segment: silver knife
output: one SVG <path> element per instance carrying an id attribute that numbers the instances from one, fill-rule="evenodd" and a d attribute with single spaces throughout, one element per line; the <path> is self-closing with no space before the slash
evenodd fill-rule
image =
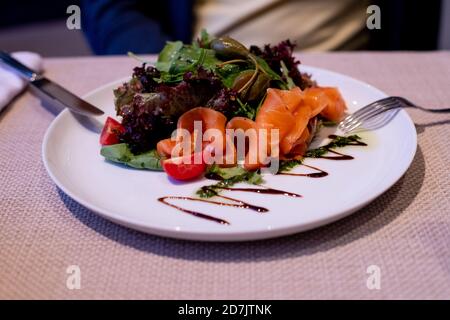
<path id="1" fill-rule="evenodd" d="M 0 60 L 18 72 L 23 77 L 28 80 L 30 85 L 36 89 L 45 99 L 49 99 L 51 103 L 53 103 L 63 108 L 67 107 L 72 111 L 83 115 L 92 116 L 96 116 L 104 114 L 104 112 L 55 83 L 33 70 L 27 67 L 7 53 L 3 51 L 0 51 Z"/>

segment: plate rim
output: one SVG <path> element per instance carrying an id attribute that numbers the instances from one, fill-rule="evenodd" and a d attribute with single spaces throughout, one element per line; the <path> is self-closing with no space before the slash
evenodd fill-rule
<path id="1" fill-rule="evenodd" d="M 222 233 L 212 232 L 194 232 L 186 230 L 176 230 L 172 228 L 143 225 L 136 221 L 131 220 L 110 212 L 86 201 L 69 190 L 53 173 L 49 164 L 48 154 L 49 142 L 52 132 L 57 124 L 62 118 L 67 116 L 72 113 L 69 109 L 65 109 L 58 114 L 52 121 L 45 133 L 41 148 L 42 156 L 42 160 L 47 173 L 55 184 L 60 189 L 73 200 L 101 217 L 125 227 L 140 231 L 148 234 L 183 240 L 214 242 L 223 242 L 254 241 L 291 235 L 324 226 L 350 215 L 373 201 L 385 192 L 401 179 L 410 167 L 417 151 L 417 133 L 414 123 L 411 118 L 405 110 L 401 110 L 398 115 L 402 114 L 412 132 L 411 138 L 412 151 L 408 154 L 409 158 L 404 160 L 402 167 L 386 178 L 377 189 L 378 191 L 372 194 L 361 203 L 357 203 L 346 210 L 331 216 L 310 222 L 283 227 L 267 230 L 239 231 Z M 327 69 L 305 65 L 301 65 L 300 70 L 310 72 L 322 72 L 358 83 L 363 86 L 367 87 L 383 96 L 388 94 L 368 83 L 344 74 Z M 86 99 L 91 96 L 121 82 L 127 81 L 130 77 L 128 76 L 110 82 L 100 86 L 83 95 L 82 98 Z"/>

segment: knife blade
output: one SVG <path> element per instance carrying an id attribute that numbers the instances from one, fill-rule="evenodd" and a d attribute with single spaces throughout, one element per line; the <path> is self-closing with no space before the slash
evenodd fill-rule
<path id="1" fill-rule="evenodd" d="M 96 116 L 104 114 L 104 112 L 86 101 L 80 98 L 66 89 L 57 84 L 35 71 L 27 67 L 7 53 L 3 51 L 0 51 L 0 60 L 13 69 L 29 82 L 29 83 L 35 90 L 38 93 L 45 99 L 52 103 L 64 108 L 66 107 L 72 111 L 87 116 Z"/>

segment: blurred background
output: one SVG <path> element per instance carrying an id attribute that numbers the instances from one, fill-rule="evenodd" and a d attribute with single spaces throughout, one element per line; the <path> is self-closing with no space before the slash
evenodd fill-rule
<path id="1" fill-rule="evenodd" d="M 122 0 L 48 1 L 16 0 L 3 2 L 0 14 L 0 49 L 7 51 L 29 50 L 37 52 L 44 56 L 79 56 L 99 54 L 123 54 L 130 50 L 136 53 L 154 53 L 160 50 L 165 41 L 179 39 L 190 42 L 204 28 L 216 35 L 229 34 L 247 44 L 257 44 L 274 43 L 289 38 L 297 42 L 297 50 L 312 51 L 351 50 L 441 50 L 450 49 L 450 0 L 339 0 L 238 0 Z M 70 15 L 66 11 L 69 5 L 78 5 L 81 9 L 81 29 L 69 30 L 65 24 Z M 365 24 L 369 15 L 366 8 L 371 5 L 377 5 L 380 9 L 381 29 L 369 30 Z"/>

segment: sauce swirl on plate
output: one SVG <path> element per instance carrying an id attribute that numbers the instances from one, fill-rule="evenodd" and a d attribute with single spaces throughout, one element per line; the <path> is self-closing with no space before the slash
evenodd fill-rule
<path id="1" fill-rule="evenodd" d="M 230 223 L 223 219 L 214 217 L 210 215 L 196 211 L 187 209 L 169 202 L 168 200 L 174 200 L 193 201 L 207 203 L 215 205 L 232 207 L 237 208 L 253 210 L 259 213 L 264 213 L 270 211 L 266 208 L 251 204 L 235 198 L 218 194 L 219 190 L 238 192 L 249 192 L 266 195 L 281 195 L 300 199 L 302 195 L 294 193 L 288 191 L 280 190 L 262 186 L 257 188 L 253 188 L 233 187 L 225 185 L 214 185 L 212 186 L 203 186 L 200 190 L 205 191 L 209 191 L 217 198 L 223 199 L 225 201 L 211 200 L 207 199 L 182 196 L 168 196 L 160 197 L 158 201 L 188 214 L 224 225 L 229 225 Z M 367 144 L 361 141 L 359 137 L 355 136 L 343 137 L 335 135 L 330 135 L 327 137 L 333 140 L 331 142 L 316 149 L 311 150 L 306 153 L 305 157 L 326 159 L 331 160 L 353 160 L 353 156 L 344 154 L 336 151 L 333 149 L 348 146 L 367 146 Z M 288 176 L 298 176 L 312 178 L 321 178 L 327 176 L 329 173 L 319 168 L 298 162 L 298 164 L 309 168 L 317 172 L 305 173 L 292 173 L 288 171 L 280 172 L 277 174 Z M 220 174 L 213 172 L 206 173 L 204 177 L 210 180 L 226 181 Z M 326 156 L 327 153 L 336 154 L 333 156 Z"/>

